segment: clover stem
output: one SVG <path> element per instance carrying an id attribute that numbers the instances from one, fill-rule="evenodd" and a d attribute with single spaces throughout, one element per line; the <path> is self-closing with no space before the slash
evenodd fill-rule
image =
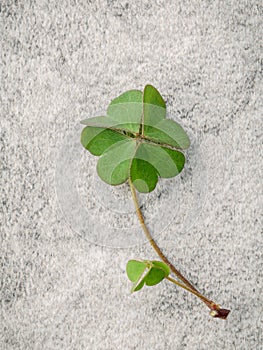
<path id="1" fill-rule="evenodd" d="M 176 276 L 183 282 L 183 284 L 169 277 L 170 276 L 166 277 L 168 280 L 187 290 L 198 297 L 200 299 L 211 309 L 210 316 L 220 318 L 226 319 L 228 314 L 230 310 L 223 309 L 218 305 L 201 294 L 175 267 L 168 259 L 164 254 L 156 242 L 153 238 L 145 222 L 142 212 L 141 212 L 137 196 L 136 191 L 133 184 L 131 179 L 129 177 L 129 184 L 131 191 L 133 200 L 138 218 L 145 234 L 149 242 L 158 255 L 162 260 L 162 261 L 168 265 L 170 269 L 174 274 Z"/>
<path id="2" fill-rule="evenodd" d="M 203 295 L 196 291 L 190 288 L 184 284 L 174 279 L 169 276 L 167 276 L 166 279 L 182 288 L 186 290 L 203 300 Z"/>

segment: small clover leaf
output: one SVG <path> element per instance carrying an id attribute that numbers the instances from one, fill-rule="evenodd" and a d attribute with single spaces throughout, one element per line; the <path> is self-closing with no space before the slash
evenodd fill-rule
<path id="1" fill-rule="evenodd" d="M 152 85 L 146 85 L 144 91 L 134 90 L 127 91 L 112 101 L 107 110 L 107 116 L 101 116 L 84 120 L 81 123 L 87 126 L 83 129 L 81 136 L 81 142 L 83 146 L 93 154 L 97 156 L 101 156 L 97 165 L 97 172 L 101 179 L 107 183 L 113 185 L 118 185 L 124 183 L 129 177 L 136 188 L 139 192 L 151 192 L 155 187 L 159 177 L 166 178 L 174 177 L 180 173 L 184 167 L 185 159 L 184 154 L 180 151 L 188 148 L 190 144 L 189 138 L 181 126 L 173 120 L 165 119 L 166 115 L 166 108 L 164 100 L 158 91 Z"/>
<path id="2" fill-rule="evenodd" d="M 140 290 L 144 285 L 151 286 L 155 285 L 159 283 L 166 277 L 169 275 L 170 271 L 169 267 L 164 263 L 160 261 L 151 261 L 145 260 L 141 261 L 137 260 L 130 260 L 127 264 L 126 269 L 127 275 L 129 279 L 133 282 L 133 286 L 130 292 L 134 292 Z"/>

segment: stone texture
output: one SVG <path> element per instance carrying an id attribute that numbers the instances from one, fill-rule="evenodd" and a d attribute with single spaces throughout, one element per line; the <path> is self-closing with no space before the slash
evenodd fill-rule
<path id="1" fill-rule="evenodd" d="M 179 0 L 133 1 L 29 1 L 2 0 L 0 5 L 1 61 L 0 108 L 1 156 L 0 259 L 0 345 L 1 349 L 179 349 L 262 349 L 262 131 L 262 104 L 261 55 L 262 9 L 259 1 L 183 1 Z M 80 120 L 105 109 L 112 98 L 131 88 L 141 88 L 149 82 L 156 86 L 167 102 L 169 114 L 180 121 L 193 134 L 196 143 L 189 154 L 190 165 L 184 174 L 170 183 L 178 185 L 178 200 L 158 209 L 159 213 L 175 209 L 176 215 L 157 237 L 161 246 L 182 271 L 209 297 L 233 310 L 227 321 L 209 319 L 206 308 L 192 296 L 165 282 L 153 288 L 146 288 L 133 296 L 129 294 L 130 285 L 125 275 L 125 264 L 131 258 L 156 258 L 154 253 L 145 243 L 120 249 L 98 245 L 108 232 L 104 231 L 90 240 L 69 224 L 69 220 L 61 208 L 58 187 L 61 174 L 56 172 L 60 159 L 61 149 L 67 152 L 65 141 Z M 133 211 L 123 218 L 106 206 L 99 210 L 93 195 L 95 180 L 89 181 L 96 161 L 81 149 L 77 185 L 85 207 L 85 198 L 96 215 L 98 227 L 116 224 L 121 246 L 125 245 L 131 226 L 136 228 Z M 147 198 L 144 210 L 152 209 L 152 218 L 157 221 L 154 200 Z M 127 187 L 123 187 L 115 196 L 127 195 Z M 195 159 L 195 151 L 201 152 L 201 159 Z M 70 197 L 72 187 L 64 189 Z M 109 224 L 112 214 L 117 219 Z M 205 165 L 200 169 L 198 161 Z"/>

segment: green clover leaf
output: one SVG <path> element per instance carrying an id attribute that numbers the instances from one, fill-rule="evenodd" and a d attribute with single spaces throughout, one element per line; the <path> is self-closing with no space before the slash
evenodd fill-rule
<path id="1" fill-rule="evenodd" d="M 102 180 L 111 185 L 118 185 L 124 183 L 129 177 L 139 192 L 151 192 L 155 187 L 159 177 L 166 178 L 174 177 L 182 171 L 185 161 L 185 157 L 181 150 L 187 149 L 190 144 L 189 138 L 182 127 L 173 120 L 165 119 L 166 115 L 166 108 L 164 100 L 158 91 L 152 85 L 146 85 L 143 93 L 138 90 L 131 90 L 124 93 L 112 101 L 107 110 L 107 116 L 101 116 L 83 120 L 82 124 L 86 125 L 81 134 L 81 142 L 83 146 L 93 154 L 97 156 L 101 156 L 97 165 L 97 170 L 98 174 Z"/>
<path id="2" fill-rule="evenodd" d="M 127 91 L 116 98 L 110 103 L 107 109 L 107 115 L 87 119 L 82 121 L 85 126 L 81 134 L 81 142 L 85 149 L 89 150 L 93 155 L 100 156 L 97 165 L 97 172 L 101 179 L 111 185 L 120 185 L 128 180 L 137 215 L 143 229 L 152 247 L 163 261 L 131 260 L 127 263 L 126 270 L 128 278 L 133 282 L 131 292 L 139 291 L 144 285 L 151 286 L 158 284 L 165 278 L 196 296 L 210 308 L 210 315 L 216 318 L 227 319 L 230 310 L 222 308 L 217 304 L 200 293 L 176 268 L 163 253 L 149 231 L 140 208 L 135 188 L 140 192 L 150 193 L 156 186 L 159 177 L 170 178 L 179 174 L 183 169 L 185 162 L 185 155 L 181 152 L 190 146 L 190 140 L 183 128 L 173 120 L 166 119 L 166 105 L 160 93 L 151 85 L 146 85 L 143 92 L 136 90 Z M 170 277 L 170 269 L 177 279 Z"/>
<path id="3" fill-rule="evenodd" d="M 153 261 L 145 260 L 141 261 L 137 260 L 129 260 L 126 266 L 127 275 L 131 282 L 133 282 L 133 286 L 130 292 L 134 292 L 140 290 L 144 285 L 151 286 L 155 285 L 159 283 L 166 277 L 169 275 L 170 271 L 169 267 L 164 263 L 160 261 Z"/>

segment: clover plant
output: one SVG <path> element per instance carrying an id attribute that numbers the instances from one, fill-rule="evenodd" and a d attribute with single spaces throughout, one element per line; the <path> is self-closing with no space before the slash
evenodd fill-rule
<path id="1" fill-rule="evenodd" d="M 137 292 L 145 286 L 153 286 L 165 279 L 189 291 L 203 301 L 210 308 L 210 315 L 217 318 L 226 319 L 230 311 L 221 307 L 201 294 L 175 267 L 164 254 L 153 238 L 147 227 L 138 202 L 136 191 L 146 193 L 153 191 L 159 178 L 170 178 L 179 174 L 184 167 L 185 161 L 184 151 L 190 146 L 190 140 L 184 129 L 176 122 L 170 119 L 166 119 L 166 104 L 159 92 L 151 85 L 146 85 L 143 91 L 137 90 L 130 90 L 115 98 L 109 105 L 105 116 L 99 116 L 81 121 L 85 126 L 81 134 L 81 144 L 92 154 L 100 157 L 97 164 L 97 171 L 100 178 L 109 185 L 119 185 L 128 181 L 138 218 L 147 238 L 159 257 L 163 261 L 137 260 L 129 260 L 126 267 L 127 276 L 133 284 L 130 292 Z M 174 275 L 176 279 L 170 276 Z"/>

